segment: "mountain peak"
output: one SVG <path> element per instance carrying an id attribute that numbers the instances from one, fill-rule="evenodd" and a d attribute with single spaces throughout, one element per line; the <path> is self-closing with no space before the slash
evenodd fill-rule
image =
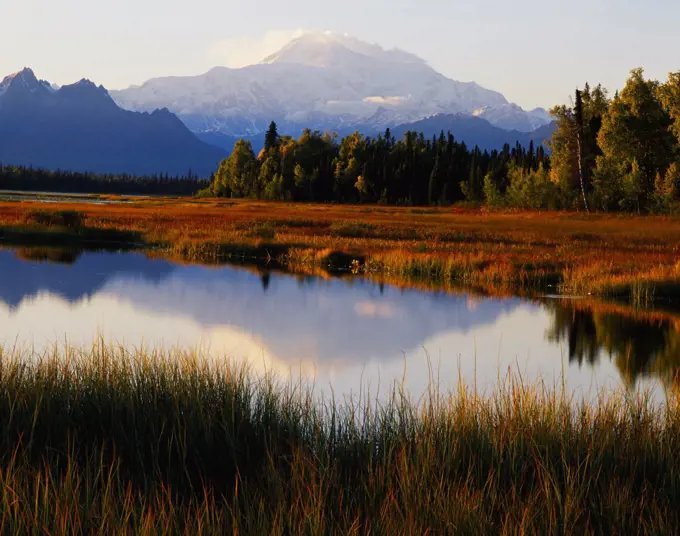
<path id="1" fill-rule="evenodd" d="M 201 142 L 169 111 L 161 111 L 155 114 L 132 113 L 121 110 L 110 97 L 105 88 L 85 79 L 57 90 L 48 89 L 47 83 L 38 80 L 29 68 L 5 78 L 0 89 L 0 161 L 39 168 L 144 175 L 167 173 L 174 175 L 185 175 L 189 170 L 207 178 L 225 155 L 221 150 Z"/>
<path id="2" fill-rule="evenodd" d="M 74 91 L 80 94 L 93 94 L 104 95 L 108 97 L 108 91 L 101 85 L 98 86 L 93 82 L 88 79 L 84 78 L 79 81 L 75 83 L 68 85 L 62 86 L 59 91 L 65 91 L 70 92 Z"/>
<path id="3" fill-rule="evenodd" d="M 15 73 L 5 77 L 0 85 L 2 87 L 6 89 L 13 85 L 17 85 L 29 89 L 36 87 L 40 84 L 31 68 L 25 68 L 24 69 Z"/>
<path id="4" fill-rule="evenodd" d="M 299 132 L 306 127 L 322 130 L 380 129 L 419 120 L 439 112 L 480 114 L 491 123 L 514 129 L 530 131 L 541 119 L 509 103 L 502 94 L 484 88 L 473 82 L 459 82 L 439 73 L 419 57 L 397 49 L 389 49 L 343 34 L 328 32 L 307 32 L 297 37 L 257 65 L 240 68 L 216 68 L 203 75 L 192 77 L 166 77 L 151 80 L 136 88 L 111 92 L 112 98 L 125 109 L 148 112 L 165 107 L 176 113 L 195 132 L 219 132 L 226 136 L 250 136 L 264 132 L 274 119 L 282 130 L 292 133 Z"/>
<path id="5" fill-rule="evenodd" d="M 14 82 L 29 85 L 33 83 L 37 83 L 38 81 L 32 69 L 25 66 L 25 68 L 15 73 L 9 75 L 4 78 L 1 85 L 6 86 Z"/>
<path id="6" fill-rule="evenodd" d="M 37 79 L 32 69 L 26 67 L 20 71 L 5 77 L 0 84 L 0 97 L 9 92 L 20 94 L 33 94 L 44 90 L 53 91 L 51 85 L 46 81 Z"/>
<path id="7" fill-rule="evenodd" d="M 88 107 L 100 110 L 108 109 L 113 112 L 117 107 L 107 90 L 102 85 L 98 86 L 88 79 L 84 78 L 77 82 L 69 85 L 62 86 L 56 93 L 59 98 L 62 102 L 70 102 L 72 106 L 80 108 Z"/>
<path id="8" fill-rule="evenodd" d="M 74 84 L 75 86 L 79 87 L 96 88 L 97 86 L 91 80 L 84 78 Z"/>
<path id="9" fill-rule="evenodd" d="M 347 61 L 355 61 L 359 59 L 371 59 L 396 63 L 409 63 L 426 64 L 424 60 L 412 54 L 397 49 L 387 50 L 376 44 L 371 44 L 346 34 L 327 32 L 307 32 L 294 39 L 277 52 L 264 59 L 261 64 L 286 63 L 294 63 L 317 67 L 328 68 Z"/>

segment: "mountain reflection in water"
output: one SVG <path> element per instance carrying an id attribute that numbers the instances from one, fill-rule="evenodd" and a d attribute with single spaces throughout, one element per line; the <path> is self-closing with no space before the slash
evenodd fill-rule
<path id="1" fill-rule="evenodd" d="M 673 381 L 680 362 L 679 316 L 669 313 L 632 311 L 625 308 L 581 301 L 505 299 L 397 288 L 358 278 L 329 280 L 229 267 L 186 266 L 149 258 L 139 253 L 69 252 L 34 249 L 16 251 L 0 250 L 1 345 L 27 344 L 38 351 L 60 341 L 89 346 L 98 335 L 108 342 L 132 346 L 178 346 L 191 349 L 201 347 L 216 359 L 227 357 L 247 360 L 255 369 L 266 368 L 282 375 L 304 374 L 323 386 L 331 382 L 337 393 L 356 392 L 359 388 L 386 389 L 398 380 L 415 397 L 426 391 L 434 373 L 442 389 L 454 389 L 460 379 L 488 392 L 510 371 L 522 374 L 524 382 L 541 378 L 549 385 L 564 385 L 578 396 L 595 397 L 601 388 L 646 386 Z"/>

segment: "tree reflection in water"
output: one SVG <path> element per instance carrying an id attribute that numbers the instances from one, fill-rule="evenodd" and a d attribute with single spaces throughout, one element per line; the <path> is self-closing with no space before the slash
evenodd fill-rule
<path id="1" fill-rule="evenodd" d="M 544 303 L 553 315 L 553 322 L 547 333 L 548 340 L 567 344 L 570 362 L 593 365 L 604 355 L 612 359 L 631 388 L 641 378 L 656 377 L 668 385 L 674 382 L 680 367 L 680 313 L 638 310 L 604 303 L 584 303 L 552 300 Z"/>

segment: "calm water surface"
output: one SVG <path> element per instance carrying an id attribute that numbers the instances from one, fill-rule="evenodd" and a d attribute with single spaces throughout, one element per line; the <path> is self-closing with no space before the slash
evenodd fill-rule
<path id="1" fill-rule="evenodd" d="M 394 381 L 401 381 L 414 398 L 425 392 L 433 372 L 443 390 L 455 389 L 460 380 L 489 393 L 510 370 L 529 382 L 542 378 L 549 386 L 563 385 L 578 397 L 594 398 L 603 389 L 653 389 L 659 398 L 680 364 L 680 317 L 667 313 L 637 313 L 610 306 L 593 308 L 576 300 L 544 300 L 504 299 L 400 289 L 357 278 L 329 280 L 253 272 L 241 268 L 188 266 L 150 259 L 139 253 L 86 253 L 53 257 L 59 263 L 26 259 L 27 253 L 0 249 L 0 346 L 30 345 L 38 352 L 64 340 L 73 345 L 90 345 L 100 335 L 108 342 L 130 346 L 201 349 L 216 359 L 234 358 L 248 361 L 255 370 L 271 370 L 283 377 L 300 374 L 314 379 L 321 390 L 333 385 L 336 395 L 355 393 L 368 387 L 372 393 L 389 388 Z"/>

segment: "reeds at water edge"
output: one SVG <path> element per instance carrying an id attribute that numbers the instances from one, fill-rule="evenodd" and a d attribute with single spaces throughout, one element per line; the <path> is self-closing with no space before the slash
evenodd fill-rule
<path id="1" fill-rule="evenodd" d="M 281 534 L 510 534 L 672 534 L 680 525 L 680 460 L 675 450 L 680 438 L 680 407 L 672 387 L 662 408 L 648 398 L 604 392 L 596 403 L 576 402 L 566 391 L 512 377 L 502 379 L 494 393 L 479 394 L 461 384 L 454 392 L 440 392 L 435 384 L 421 400 L 412 400 L 399 384 L 380 402 L 367 396 L 359 400 L 322 399 L 308 382 L 283 382 L 270 375 L 253 374 L 246 366 L 181 350 L 129 350 L 100 343 L 85 349 L 62 347 L 40 357 L 17 349 L 4 350 L 0 359 L 0 533 Z"/>

